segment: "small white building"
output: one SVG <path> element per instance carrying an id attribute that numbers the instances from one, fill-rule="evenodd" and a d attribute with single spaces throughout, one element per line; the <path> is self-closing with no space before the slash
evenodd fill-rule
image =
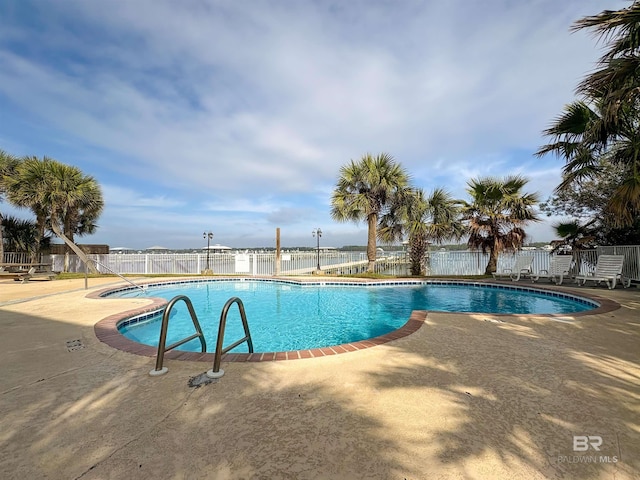
<path id="1" fill-rule="evenodd" d="M 208 247 L 203 247 L 203 250 L 207 250 L 211 253 L 230 253 L 232 249 L 230 247 L 218 244 L 214 244 L 216 245 L 211 245 Z"/>

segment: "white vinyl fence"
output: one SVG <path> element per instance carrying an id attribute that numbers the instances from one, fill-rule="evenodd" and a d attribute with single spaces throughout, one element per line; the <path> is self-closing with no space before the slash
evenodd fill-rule
<path id="1" fill-rule="evenodd" d="M 275 253 L 249 253 L 226 253 L 205 255 L 200 253 L 192 254 L 125 254 L 89 255 L 91 259 L 97 262 L 98 270 L 102 273 L 133 274 L 198 274 L 207 269 L 212 270 L 214 274 L 223 274 L 230 275 L 239 274 L 257 276 L 268 276 L 276 274 L 276 260 Z M 327 272 L 356 273 L 366 269 L 366 254 L 358 252 L 321 252 L 319 259 L 322 270 Z M 317 253 L 307 252 L 297 252 L 281 254 L 280 273 L 286 275 L 310 274 L 317 268 L 318 258 Z M 49 260 L 54 271 L 62 271 L 64 267 L 64 255 L 50 255 Z M 69 272 L 84 272 L 84 264 L 75 256 L 69 256 Z M 390 263 L 382 257 L 379 264 Z"/>
<path id="2" fill-rule="evenodd" d="M 235 253 L 209 254 L 208 261 L 206 253 L 178 254 L 130 254 L 122 253 L 103 255 L 89 255 L 96 262 L 101 273 L 131 274 L 199 274 L 208 267 L 214 274 L 233 275 L 267 276 L 276 275 L 276 253 Z M 316 270 L 318 262 L 325 273 L 342 274 L 352 274 L 364 272 L 368 266 L 365 252 L 334 252 L 320 252 L 319 259 L 316 252 L 300 252 L 282 253 L 280 267 L 280 275 L 300 275 L 309 274 Z M 427 274 L 431 276 L 450 276 L 483 275 L 488 261 L 488 254 L 470 251 L 431 251 L 427 256 Z M 594 268 L 599 254 L 619 254 L 625 256 L 623 274 L 634 281 L 640 281 L 640 246 L 605 246 L 592 250 L 575 253 L 574 273 L 590 273 Z M 404 251 L 379 254 L 376 263 L 376 273 L 405 276 L 410 275 L 408 259 Z M 533 272 L 548 268 L 552 254 L 538 249 L 515 254 L 503 253 L 499 256 L 498 271 L 511 267 L 515 262 L 515 255 L 533 255 Z M 51 263 L 53 271 L 64 271 L 65 255 L 50 255 L 42 257 L 41 262 Z M 84 272 L 84 264 L 74 255 L 69 255 L 69 272 Z M 30 261 L 27 255 L 5 253 L 5 263 L 22 263 Z"/>

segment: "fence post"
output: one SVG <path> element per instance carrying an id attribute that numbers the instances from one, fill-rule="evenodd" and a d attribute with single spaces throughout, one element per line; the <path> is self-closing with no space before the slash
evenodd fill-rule
<path id="1" fill-rule="evenodd" d="M 275 268 L 275 276 L 279 276 L 281 271 L 281 254 L 280 233 L 280 227 L 276 228 L 276 245 Z"/>

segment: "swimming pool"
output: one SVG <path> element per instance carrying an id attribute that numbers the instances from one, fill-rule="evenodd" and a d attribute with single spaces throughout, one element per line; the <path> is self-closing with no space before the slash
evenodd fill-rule
<path id="1" fill-rule="evenodd" d="M 386 334 L 404 326 L 413 310 L 521 314 L 564 314 L 581 312 L 597 308 L 599 304 L 588 299 L 560 293 L 513 286 L 444 281 L 402 281 L 365 283 L 331 282 L 299 282 L 265 279 L 217 279 L 156 284 L 148 288 L 147 295 L 169 300 L 177 295 L 186 295 L 191 299 L 205 334 L 208 350 L 214 350 L 220 312 L 225 302 L 231 297 L 239 296 L 244 304 L 253 340 L 255 352 L 267 352 L 311 349 L 356 342 Z M 146 345 L 157 346 L 162 315 L 162 311 L 126 319 L 118 323 L 118 330 L 129 339 Z M 169 325 L 167 345 L 193 334 L 193 326 L 184 303 L 177 303 Z M 229 312 L 225 334 L 225 347 L 244 336 L 237 308 L 232 308 Z M 124 287 L 107 295 L 123 297 L 139 296 L 139 290 Z M 194 340 L 179 348 L 188 351 L 200 351 L 200 341 Z M 246 344 L 241 344 L 233 352 L 246 352 Z"/>

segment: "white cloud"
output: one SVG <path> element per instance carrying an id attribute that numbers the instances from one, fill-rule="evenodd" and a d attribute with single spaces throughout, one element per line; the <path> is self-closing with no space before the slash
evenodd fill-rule
<path id="1" fill-rule="evenodd" d="M 34 3 L 30 19 L 0 14 L 0 108 L 49 132 L 49 138 L 27 138 L 0 125 L 0 137 L 9 145 L 21 145 L 28 151 L 55 140 L 63 154 L 65 144 L 100 153 L 79 166 L 99 169 L 108 203 L 105 219 L 134 213 L 159 222 L 163 216 L 175 223 L 177 239 L 187 223 L 221 222 L 252 238 L 275 221 L 330 223 L 326 204 L 341 165 L 366 153 L 392 152 L 424 189 L 442 186 L 461 196 L 468 178 L 523 171 L 546 196 L 554 186 L 556 160 L 532 161 L 531 154 L 544 141 L 540 133 L 573 97 L 573 88 L 599 55 L 594 40 L 583 33 L 569 34 L 567 29 L 576 18 L 602 10 L 599 0 L 513 2 L 508 0 L 427 2 L 337 1 L 305 2 L 181 2 L 166 0 L 93 2 L 70 0 L 53 4 Z M 126 176 L 126 187 L 116 187 L 117 178 Z"/>
<path id="2" fill-rule="evenodd" d="M 140 192 L 126 188 L 121 187 L 108 184 L 101 184 L 103 199 L 108 206 L 120 207 L 124 206 L 133 208 L 140 207 L 149 207 L 163 209 L 181 207 L 185 205 L 185 202 L 174 198 L 169 198 L 163 195 L 147 196 Z"/>

